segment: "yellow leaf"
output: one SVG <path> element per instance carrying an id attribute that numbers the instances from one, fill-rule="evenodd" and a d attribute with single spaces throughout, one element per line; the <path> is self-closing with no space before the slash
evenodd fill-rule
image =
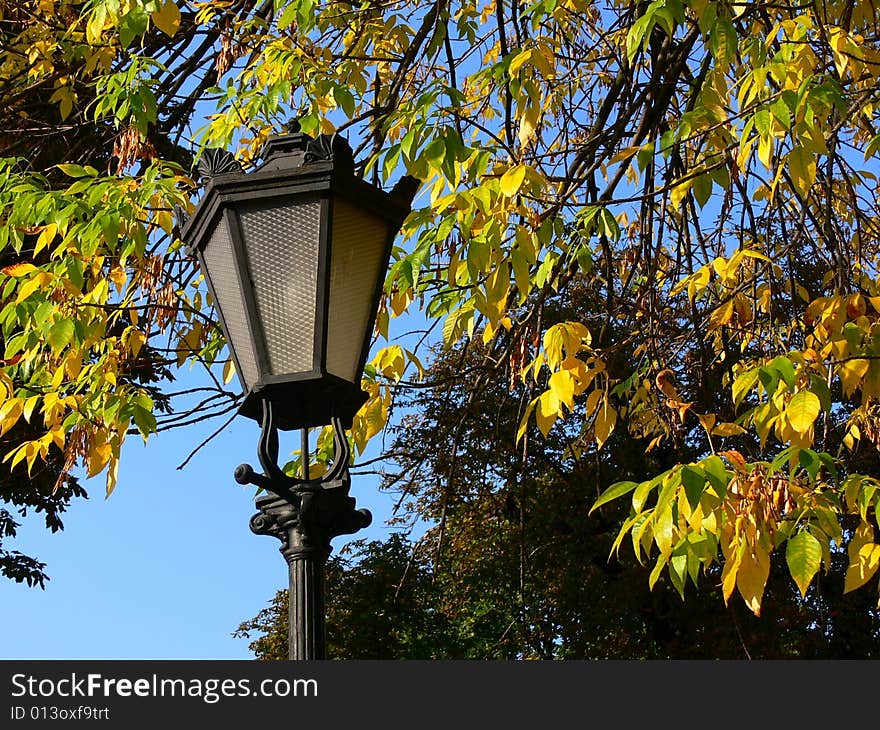
<path id="1" fill-rule="evenodd" d="M 491 321 L 487 321 L 487 322 L 484 328 L 482 337 L 483 343 L 488 345 L 492 340 L 496 333 L 496 328 Z"/>
<path id="2" fill-rule="evenodd" d="M 604 397 L 604 392 L 598 389 L 590 392 L 587 398 L 585 410 L 585 414 L 586 418 L 590 418 L 593 414 L 599 404 L 600 400 Z"/>
<path id="3" fill-rule="evenodd" d="M 502 176 L 500 182 L 500 188 L 502 193 L 508 197 L 512 197 L 518 193 L 525 178 L 527 165 L 520 164 L 509 168 Z"/>
<path id="4" fill-rule="evenodd" d="M 33 395 L 26 400 L 23 407 L 23 415 L 26 420 L 29 424 L 35 407 L 41 396 L 37 395 Z"/>
<path id="5" fill-rule="evenodd" d="M 528 429 L 528 422 L 532 412 L 537 404 L 539 398 L 535 398 L 528 405 L 519 425 L 516 438 L 516 444 L 518 445 L 527 431 Z"/>
<path id="6" fill-rule="evenodd" d="M 23 444 L 5 455 L 2 462 L 5 463 L 11 458 L 12 459 L 10 468 L 14 469 L 17 464 L 23 459 L 26 454 L 26 444 Z"/>
<path id="7" fill-rule="evenodd" d="M 557 418 L 561 415 L 559 402 L 551 391 L 545 391 L 538 399 L 536 411 L 536 418 L 537 424 L 542 434 L 546 437 Z"/>
<path id="8" fill-rule="evenodd" d="M 863 377 L 866 375 L 870 365 L 869 361 L 865 359 L 852 359 L 841 363 L 838 367 L 838 372 L 840 377 L 843 390 L 845 396 L 849 396 L 858 389 Z"/>
<path id="9" fill-rule="evenodd" d="M 670 502 L 660 515 L 655 517 L 653 527 L 655 543 L 663 556 L 668 561 L 672 554 L 674 531 L 672 505 Z"/>
<path id="10" fill-rule="evenodd" d="M 36 242 L 34 252 L 35 254 L 51 243 L 54 239 L 58 228 L 56 224 L 52 223 L 43 227 L 43 228 Z"/>
<path id="11" fill-rule="evenodd" d="M 629 159 L 638 153 L 642 146 L 637 145 L 635 146 L 625 147 L 613 156 L 607 163 L 609 167 L 618 163 Z"/>
<path id="12" fill-rule="evenodd" d="M 37 268 L 31 263 L 21 263 L 13 264 L 2 269 L 2 273 L 8 276 L 18 277 L 26 275 L 37 270 Z"/>
<path id="13" fill-rule="evenodd" d="M 3 403 L 3 405 L 0 409 L 0 437 L 16 425 L 23 412 L 23 403 L 21 399 L 17 398 L 11 398 Z"/>
<path id="14" fill-rule="evenodd" d="M 29 477 L 32 472 L 33 466 L 37 457 L 40 452 L 40 446 L 39 442 L 31 441 L 26 444 L 25 448 L 28 472 Z"/>
<path id="15" fill-rule="evenodd" d="M 773 137 L 769 135 L 764 136 L 762 135 L 759 140 L 758 145 L 758 156 L 760 160 L 767 169 L 772 169 L 772 158 L 775 146 Z"/>
<path id="16" fill-rule="evenodd" d="M 795 145 L 789 154 L 788 159 L 789 172 L 796 191 L 803 197 L 807 196 L 816 178 L 816 164 L 814 155 L 802 145 Z"/>
<path id="17" fill-rule="evenodd" d="M 374 359 L 373 363 L 382 373 L 386 377 L 392 378 L 396 381 L 402 377 L 406 366 L 406 363 L 402 347 L 398 345 L 393 345 L 382 349 Z"/>
<path id="18" fill-rule="evenodd" d="M 180 26 L 181 16 L 180 11 L 174 1 L 170 0 L 157 10 L 152 13 L 151 17 L 155 25 L 164 33 L 169 36 L 174 36 Z"/>
<path id="19" fill-rule="evenodd" d="M 711 272 L 709 267 L 704 265 L 689 279 L 687 287 L 688 291 L 688 296 L 691 301 L 695 300 L 696 295 L 706 288 L 709 284 L 711 279 Z"/>
<path id="20" fill-rule="evenodd" d="M 565 405 L 571 410 L 573 406 L 575 383 L 571 373 L 566 370 L 561 370 L 552 374 L 548 383 L 550 389 L 558 400 Z"/>
<path id="21" fill-rule="evenodd" d="M 127 331 L 127 345 L 132 354 L 132 358 L 137 358 L 139 353 L 143 346 L 146 339 L 143 333 L 135 327 L 129 327 Z"/>
<path id="22" fill-rule="evenodd" d="M 844 594 L 863 586 L 874 574 L 880 564 L 880 545 L 873 544 L 874 532 L 872 525 L 863 521 L 856 530 L 848 547 L 849 564 L 845 578 Z"/>
<path id="23" fill-rule="evenodd" d="M 670 192 L 670 199 L 674 209 L 678 209 L 693 184 L 693 180 L 688 180 L 678 184 L 673 187 Z"/>
<path id="24" fill-rule="evenodd" d="M 604 444 L 608 439 L 615 428 L 617 416 L 616 410 L 610 406 L 606 398 L 603 402 L 596 415 L 594 423 L 594 430 L 598 449 L 601 449 Z"/>
<path id="25" fill-rule="evenodd" d="M 174 227 L 174 219 L 170 211 L 163 209 L 154 212 L 156 222 L 165 233 L 172 234 Z"/>
<path id="26" fill-rule="evenodd" d="M 96 4 L 89 18 L 86 28 L 86 40 L 89 45 L 94 46 L 100 45 L 103 30 L 107 21 L 107 7 L 103 4 Z"/>
<path id="27" fill-rule="evenodd" d="M 699 415 L 698 417 L 701 424 L 707 433 L 711 433 L 716 421 L 716 414 L 706 414 L 704 415 Z"/>
<path id="28" fill-rule="evenodd" d="M 515 78 L 519 70 L 524 64 L 530 61 L 534 50 L 530 48 L 522 51 L 515 56 L 510 62 L 508 69 L 508 72 L 511 78 Z"/>
<path id="29" fill-rule="evenodd" d="M 19 289 L 15 304 L 19 304 L 29 298 L 36 290 L 40 288 L 41 283 L 39 279 L 35 277 L 24 282 Z"/>
<path id="30" fill-rule="evenodd" d="M 761 603 L 770 568 L 770 556 L 762 547 L 755 545 L 746 547 L 736 575 L 736 585 L 740 594 L 750 609 L 756 616 L 760 616 Z"/>
<path id="31" fill-rule="evenodd" d="M 119 460 L 118 456 L 113 456 L 110 461 L 110 462 L 107 474 L 106 485 L 106 496 L 109 497 L 114 490 L 118 479 L 118 474 Z"/>
<path id="32" fill-rule="evenodd" d="M 123 290 L 128 277 L 125 271 L 122 267 L 115 267 L 110 272 L 109 277 L 116 287 L 118 292 L 121 294 Z"/>
<path id="33" fill-rule="evenodd" d="M 726 422 L 724 423 L 720 423 L 711 430 L 712 435 L 716 435 L 724 437 L 730 436 L 741 435 L 746 433 L 745 429 L 738 425 L 733 423 Z"/>
<path id="34" fill-rule="evenodd" d="M 793 429 L 802 434 L 808 433 L 821 410 L 821 404 L 818 397 L 810 391 L 800 391 L 792 397 L 785 409 L 786 418 Z"/>
<path id="35" fill-rule="evenodd" d="M 709 329 L 716 329 L 730 322 L 733 316 L 734 310 L 734 303 L 733 299 L 729 299 L 714 309 L 709 319 Z"/>
<path id="36" fill-rule="evenodd" d="M 64 361 L 64 372 L 69 380 L 76 380 L 82 370 L 83 363 L 81 353 L 75 349 L 71 349 L 67 354 Z"/>
<path id="37" fill-rule="evenodd" d="M 223 380 L 224 384 L 228 384 L 234 376 L 236 371 L 234 362 L 231 358 L 224 364 L 223 371 Z"/>
<path id="38" fill-rule="evenodd" d="M 741 561 L 742 546 L 732 555 L 728 555 L 726 549 L 724 550 L 726 558 L 722 572 L 722 589 L 725 605 L 727 605 L 736 585 L 736 580 Z M 727 548 L 727 543 L 722 543 L 722 548 Z"/>
<path id="39" fill-rule="evenodd" d="M 540 106 L 537 104 L 530 104 L 525 110 L 520 118 L 520 123 L 518 133 L 518 139 L 521 147 L 525 145 L 534 135 L 540 116 Z"/>
<path id="40" fill-rule="evenodd" d="M 48 435 L 50 436 L 52 440 L 59 449 L 64 449 L 65 441 L 65 433 L 62 427 L 58 426 L 50 431 Z"/>
<path id="41" fill-rule="evenodd" d="M 90 478 L 100 473 L 105 467 L 111 458 L 112 452 L 112 446 L 108 443 L 101 443 L 93 447 L 87 456 L 87 474 Z"/>

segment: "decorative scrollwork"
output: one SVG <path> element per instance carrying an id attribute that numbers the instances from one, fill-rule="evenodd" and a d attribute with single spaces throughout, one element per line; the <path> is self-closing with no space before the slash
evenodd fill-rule
<path id="1" fill-rule="evenodd" d="M 262 512 L 259 512 L 251 517 L 250 524 L 251 531 L 257 534 L 262 534 L 266 535 L 275 533 L 278 529 L 276 521 L 269 515 Z"/>
<path id="2" fill-rule="evenodd" d="M 353 168 L 354 164 L 353 152 L 347 140 L 337 134 L 322 134 L 308 142 L 304 160 L 307 163 L 326 161 L 333 161 L 336 167 L 349 167 Z"/>
<path id="3" fill-rule="evenodd" d="M 225 150 L 217 148 L 206 149 L 200 158 L 197 168 L 200 177 L 207 179 L 220 175 L 232 173 L 242 173 L 243 169 L 239 161 L 235 159 L 231 153 Z"/>
<path id="4" fill-rule="evenodd" d="M 265 473 L 256 473 L 250 465 L 243 464 L 235 470 L 235 480 L 242 484 L 255 484 L 269 493 L 257 499 L 258 513 L 251 518 L 251 530 L 258 534 L 272 535 L 283 541 L 282 551 L 288 560 L 294 560 L 304 550 L 316 550 L 329 553 L 331 538 L 343 534 L 352 534 L 369 525 L 372 519 L 368 510 L 356 509 L 354 499 L 349 496 L 350 479 L 348 469 L 350 449 L 340 418 L 333 418 L 335 453 L 332 467 L 322 478 L 310 480 L 290 477 L 281 470 L 277 463 L 279 454 L 277 430 L 271 401 L 267 398 L 263 400 L 262 428 L 257 454 Z M 303 458 L 308 458 L 307 445 L 304 440 Z"/>

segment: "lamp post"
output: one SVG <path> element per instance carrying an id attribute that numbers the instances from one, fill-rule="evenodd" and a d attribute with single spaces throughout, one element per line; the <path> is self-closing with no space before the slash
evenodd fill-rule
<path id="1" fill-rule="evenodd" d="M 288 134 L 270 138 L 261 152 L 261 164 L 246 174 L 228 151 L 206 150 L 198 166 L 206 189 L 193 214 L 181 226 L 181 237 L 196 255 L 204 273 L 246 397 L 238 412 L 262 424 L 257 452 L 262 474 L 245 463 L 235 470 L 236 482 L 262 487 L 250 525 L 254 533 L 276 536 L 289 567 L 289 657 L 308 660 L 326 658 L 324 568 L 334 536 L 354 533 L 370 524 L 371 515 L 350 497 L 349 446 L 345 431 L 367 397 L 360 385 L 392 243 L 409 209 L 419 181 L 405 176 L 389 194 L 355 176 L 352 149 L 339 135 L 306 136 L 294 122 Z M 334 454 L 331 467 L 321 479 L 309 479 L 308 428 L 333 424 Z M 302 470 L 298 477 L 287 476 L 278 465 L 278 430 L 301 430 Z"/>

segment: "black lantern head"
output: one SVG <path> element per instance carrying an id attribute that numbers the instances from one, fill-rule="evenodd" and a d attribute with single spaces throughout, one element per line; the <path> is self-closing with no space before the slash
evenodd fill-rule
<path id="1" fill-rule="evenodd" d="M 262 414 L 261 399 L 271 399 L 278 428 L 289 429 L 325 425 L 338 416 L 346 427 L 368 396 L 359 388 L 393 241 L 409 209 L 419 181 L 405 177 L 390 194 L 355 176 L 352 151 L 347 142 L 337 135 L 322 135 L 315 140 L 297 131 L 270 139 L 263 148 L 261 164 L 247 174 L 227 151 L 206 150 L 198 168 L 207 187 L 192 217 L 182 226 L 181 237 L 197 255 L 214 300 L 246 397 L 239 412 L 260 422 Z"/>

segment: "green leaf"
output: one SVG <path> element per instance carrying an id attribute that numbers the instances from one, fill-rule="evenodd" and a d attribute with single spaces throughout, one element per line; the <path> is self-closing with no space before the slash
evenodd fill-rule
<path id="1" fill-rule="evenodd" d="M 351 92 L 343 86 L 336 86 L 334 90 L 333 96 L 338 105 L 349 118 L 353 116 L 355 108 L 355 99 Z"/>
<path id="2" fill-rule="evenodd" d="M 531 291 L 530 267 L 528 261 L 523 253 L 519 249 L 515 248 L 510 251 L 510 258 L 516 285 L 519 291 L 519 302 L 522 303 Z"/>
<path id="3" fill-rule="evenodd" d="M 794 365 L 790 359 L 784 356 L 777 356 L 767 364 L 767 367 L 775 370 L 788 386 L 791 391 L 795 386 L 795 370 Z"/>
<path id="4" fill-rule="evenodd" d="M 119 25 L 119 32 L 120 42 L 123 48 L 127 48 L 136 37 L 142 36 L 146 33 L 149 17 L 145 9 L 139 5 L 135 5 L 132 9 L 121 18 Z"/>
<path id="5" fill-rule="evenodd" d="M 700 502 L 706 481 L 706 476 L 702 469 L 699 469 L 692 466 L 684 465 L 681 470 L 681 480 L 688 502 L 692 509 L 696 509 Z"/>
<path id="6" fill-rule="evenodd" d="M 630 64 L 638 51 L 639 47 L 645 45 L 646 37 L 650 37 L 650 30 L 655 26 L 654 17 L 654 13 L 651 9 L 635 21 L 631 27 L 627 35 L 626 44 L 627 56 Z"/>
<path id="7" fill-rule="evenodd" d="M 730 20 L 725 18 L 719 18 L 709 34 L 708 44 L 711 52 L 716 61 L 717 65 L 722 68 L 726 68 L 735 60 L 737 52 L 737 33 L 735 28 Z"/>
<path id="8" fill-rule="evenodd" d="M 90 167 L 84 167 L 78 164 L 66 163 L 55 165 L 59 169 L 68 176 L 73 178 L 94 177 L 97 175 L 97 169 Z"/>
<path id="9" fill-rule="evenodd" d="M 824 378 L 816 374 L 810 376 L 810 390 L 816 394 L 820 401 L 822 410 L 827 411 L 831 411 L 832 399 L 830 390 Z"/>
<path id="10" fill-rule="evenodd" d="M 603 493 L 589 511 L 590 514 L 601 506 L 611 501 L 629 493 L 639 486 L 637 482 L 629 481 L 622 481 L 613 484 Z"/>
<path id="11" fill-rule="evenodd" d="M 804 448 L 799 451 L 798 456 L 800 464 L 808 474 L 812 482 L 815 482 L 822 465 L 822 463 L 817 453 L 811 449 Z"/>
<path id="12" fill-rule="evenodd" d="M 152 411 L 136 403 L 133 408 L 133 419 L 141 435 L 145 438 L 156 430 L 156 419 Z"/>
<path id="13" fill-rule="evenodd" d="M 662 474 L 652 480 L 641 483 L 636 489 L 633 494 L 632 501 L 632 507 L 637 512 L 641 511 L 651 491 L 661 483 L 662 479 Z"/>
<path id="14" fill-rule="evenodd" d="M 685 572 L 687 569 L 687 554 L 672 556 L 669 563 L 669 572 L 671 581 L 683 600 L 685 596 Z"/>
<path id="15" fill-rule="evenodd" d="M 787 541 L 786 560 L 789 570 L 801 593 L 804 598 L 808 588 L 813 578 L 820 568 L 822 551 L 820 542 L 807 530 L 803 530 Z"/>
<path id="16" fill-rule="evenodd" d="M 442 137 L 437 137 L 430 142 L 424 150 L 424 156 L 433 168 L 441 169 L 446 153 L 446 146 L 445 141 Z"/>
<path id="17" fill-rule="evenodd" d="M 449 347 L 456 343 L 463 333 L 465 329 L 473 319 L 474 311 L 474 307 L 472 303 L 468 303 L 457 310 L 449 314 L 443 325 L 443 338 L 445 347 Z"/>
<path id="18" fill-rule="evenodd" d="M 291 2 L 286 8 L 277 21 L 278 30 L 283 30 L 293 23 L 296 18 L 299 8 L 299 4 L 296 2 Z"/>
<path id="19" fill-rule="evenodd" d="M 718 455 L 712 455 L 701 462 L 705 473 L 719 497 L 723 497 L 726 493 L 727 487 L 730 481 L 730 473 L 725 466 L 723 461 Z"/>
<path id="20" fill-rule="evenodd" d="M 74 334 L 74 322 L 70 319 L 61 319 L 50 327 L 46 334 L 46 338 L 52 349 L 55 354 L 59 353 L 62 350 L 71 342 Z"/>
<path id="21" fill-rule="evenodd" d="M 697 202 L 702 209 L 711 198 L 713 184 L 713 180 L 711 175 L 707 173 L 699 176 L 694 179 L 692 188 L 694 192 Z"/>

